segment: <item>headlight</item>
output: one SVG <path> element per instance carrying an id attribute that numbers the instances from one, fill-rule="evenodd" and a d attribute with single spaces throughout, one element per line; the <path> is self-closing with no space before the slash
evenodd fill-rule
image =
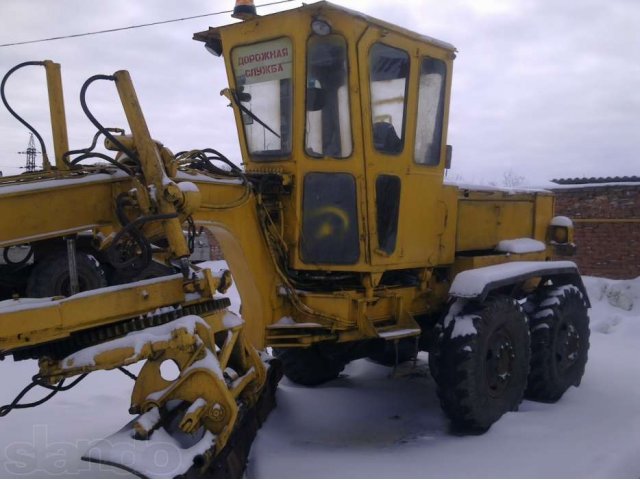
<path id="1" fill-rule="evenodd" d="M 570 218 L 563 216 L 554 216 L 550 222 L 548 232 L 548 241 L 558 244 L 566 244 L 573 241 L 573 223 Z"/>
<path id="2" fill-rule="evenodd" d="M 551 238 L 555 243 L 561 244 L 568 243 L 569 239 L 569 233 L 567 227 L 559 226 L 552 226 Z"/>

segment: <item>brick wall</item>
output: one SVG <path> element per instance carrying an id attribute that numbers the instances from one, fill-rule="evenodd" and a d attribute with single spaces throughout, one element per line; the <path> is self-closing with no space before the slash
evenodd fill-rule
<path id="1" fill-rule="evenodd" d="M 210 250 L 211 260 L 223 260 L 224 258 L 219 244 L 217 240 L 213 234 L 205 227 L 202 233 L 206 235 L 209 242 Z"/>
<path id="2" fill-rule="evenodd" d="M 556 196 L 556 215 L 564 215 L 573 219 L 575 228 L 575 242 L 578 247 L 577 255 L 573 257 L 583 274 L 619 279 L 628 279 L 640 276 L 640 184 L 629 185 L 601 186 L 593 185 L 554 189 Z"/>

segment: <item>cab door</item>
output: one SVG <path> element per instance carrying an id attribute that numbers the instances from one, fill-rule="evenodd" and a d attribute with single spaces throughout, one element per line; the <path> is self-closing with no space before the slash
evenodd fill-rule
<path id="1" fill-rule="evenodd" d="M 362 118 L 370 259 L 372 265 L 408 268 L 437 264 L 446 214 L 441 198 L 444 165 L 444 159 L 447 70 L 447 65 L 438 49 L 376 26 L 370 26 L 358 44 L 359 65 L 362 90 Z M 424 61 L 435 57 L 435 73 L 434 62 Z"/>

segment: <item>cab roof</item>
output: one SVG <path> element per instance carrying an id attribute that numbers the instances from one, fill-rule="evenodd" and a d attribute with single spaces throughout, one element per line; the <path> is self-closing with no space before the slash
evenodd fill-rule
<path id="1" fill-rule="evenodd" d="M 274 13 L 263 16 L 259 16 L 254 20 L 248 20 L 244 22 L 234 23 L 217 27 L 211 27 L 206 31 L 194 33 L 193 40 L 205 42 L 209 39 L 220 39 L 220 31 L 225 29 L 232 28 L 240 24 L 262 19 L 267 19 L 297 12 L 312 15 L 320 15 L 325 12 L 332 12 L 351 17 L 396 33 L 449 51 L 454 54 L 457 50 L 452 44 L 404 28 L 344 7 L 325 1 L 321 1 L 311 4 L 306 4 L 297 8 Z"/>

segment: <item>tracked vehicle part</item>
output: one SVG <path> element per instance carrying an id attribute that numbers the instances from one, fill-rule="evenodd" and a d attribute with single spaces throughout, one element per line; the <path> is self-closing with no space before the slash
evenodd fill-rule
<path id="1" fill-rule="evenodd" d="M 538 307 L 531 317 L 531 346 L 532 350 L 531 365 L 526 393 L 526 398 L 551 403 L 560 399 L 571 386 L 578 386 L 584 373 L 587 360 L 589 344 L 589 320 L 585 298 L 575 285 L 562 285 L 544 288 L 539 297 Z"/>

